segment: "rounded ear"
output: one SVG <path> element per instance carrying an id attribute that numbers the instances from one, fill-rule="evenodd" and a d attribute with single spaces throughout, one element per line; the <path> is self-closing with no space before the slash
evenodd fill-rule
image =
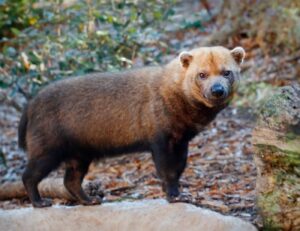
<path id="1" fill-rule="evenodd" d="M 189 66 L 193 58 L 193 57 L 189 52 L 183 51 L 185 52 L 181 52 L 179 56 L 180 61 L 183 67 L 186 68 Z"/>
<path id="2" fill-rule="evenodd" d="M 234 48 L 234 49 L 230 51 L 235 61 L 240 65 L 242 63 L 245 56 L 245 50 L 241 47 L 238 47 Z"/>

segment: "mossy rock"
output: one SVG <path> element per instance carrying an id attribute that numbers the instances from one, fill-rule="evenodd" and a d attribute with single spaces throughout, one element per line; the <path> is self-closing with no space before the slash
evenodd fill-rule
<path id="1" fill-rule="evenodd" d="M 271 97 L 266 99 L 262 104 L 259 110 L 260 115 L 258 121 L 258 126 L 267 127 L 276 131 L 284 131 L 290 135 L 295 134 L 299 136 L 300 134 L 300 85 L 296 85 L 292 86 L 288 86 L 280 88 L 276 91 L 274 93 Z"/>
<path id="2" fill-rule="evenodd" d="M 253 132 L 253 143 L 255 151 L 255 159 L 258 174 L 257 179 L 257 201 L 264 223 L 264 230 L 300 230 L 300 85 L 294 85 L 281 88 L 274 92 L 273 96 L 265 100 L 261 107 L 257 125 Z"/>

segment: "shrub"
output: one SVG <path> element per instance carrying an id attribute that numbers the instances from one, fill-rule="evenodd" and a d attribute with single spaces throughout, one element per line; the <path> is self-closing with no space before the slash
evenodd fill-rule
<path id="1" fill-rule="evenodd" d="M 20 9 L 16 9 L 16 1 L 3 1 L 11 9 L 6 12 L 6 18 L 15 17 L 15 21 L 11 25 L 17 25 L 9 28 L 14 34 L 10 37 L 2 38 L 1 43 L 2 54 L 0 54 L 0 88 L 10 88 L 12 97 L 16 92 L 20 92 L 27 96 L 31 96 L 43 85 L 55 80 L 69 76 L 74 76 L 96 71 L 112 71 L 132 66 L 132 62 L 137 59 L 145 63 L 159 61 L 162 53 L 157 50 L 168 52 L 168 48 L 162 40 L 163 24 L 173 12 L 174 0 L 160 1 L 99 1 L 95 0 L 77 1 L 43 1 L 23 0 Z M 1 33 L 5 34 L 4 29 L 9 25 L 8 21 L 0 25 Z"/>

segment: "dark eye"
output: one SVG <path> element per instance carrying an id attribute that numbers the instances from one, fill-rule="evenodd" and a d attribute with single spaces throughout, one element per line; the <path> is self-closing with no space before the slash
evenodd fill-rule
<path id="1" fill-rule="evenodd" d="M 203 80 L 207 78 L 207 75 L 204 73 L 200 73 L 199 72 L 198 77 Z"/>
<path id="2" fill-rule="evenodd" d="M 223 76 L 227 77 L 231 75 L 232 72 L 229 70 L 227 70 L 223 72 Z"/>

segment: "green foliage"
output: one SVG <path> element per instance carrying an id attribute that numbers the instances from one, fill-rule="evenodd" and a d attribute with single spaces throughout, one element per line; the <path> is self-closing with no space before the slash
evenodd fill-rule
<path id="1" fill-rule="evenodd" d="M 182 22 L 181 23 L 181 28 L 185 30 L 194 29 L 202 31 L 204 31 L 204 27 L 202 23 L 208 20 L 208 17 L 204 17 L 201 13 L 202 12 L 195 12 L 197 13 L 192 13 L 188 19 L 184 18 Z"/>
<path id="2" fill-rule="evenodd" d="M 15 36 L 19 34 L 21 29 L 25 28 L 33 24 L 37 21 L 39 14 L 42 11 L 38 9 L 29 9 L 37 0 L 0 0 L 0 38 L 7 37 L 11 37 Z"/>
<path id="3" fill-rule="evenodd" d="M 158 50 L 164 49 L 167 53 L 169 48 L 161 41 L 163 30 L 163 24 L 173 12 L 174 0 L 160 1 L 115 1 L 101 0 L 53 1 L 37 2 L 33 0 L 11 1 L 1 0 L 4 5 L 10 9 L 3 15 L 8 19 L 0 25 L 1 33 L 5 35 L 4 28 L 10 27 L 13 37 L 2 38 L 0 45 L 2 51 L 0 55 L 0 88 L 12 88 L 11 96 L 18 91 L 22 92 L 26 95 L 32 95 L 43 85 L 57 79 L 72 75 L 73 76 L 96 71 L 112 71 L 132 66 L 132 61 L 138 59 L 145 63 L 153 63 L 160 60 L 161 54 Z M 15 18 L 13 22 L 9 24 L 9 18 Z M 20 1 L 20 9 L 16 7 Z"/>

